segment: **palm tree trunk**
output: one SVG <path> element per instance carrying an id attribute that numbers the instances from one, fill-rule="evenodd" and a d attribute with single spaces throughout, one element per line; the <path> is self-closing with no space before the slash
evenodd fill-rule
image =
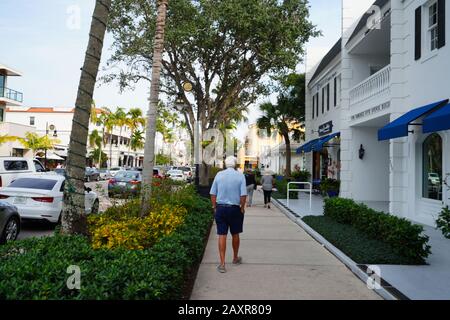
<path id="1" fill-rule="evenodd" d="M 102 54 L 103 42 L 106 30 L 111 4 L 111 0 L 97 0 L 92 19 L 89 40 L 79 84 L 71 133 L 67 163 L 67 173 L 68 177 L 65 185 L 64 196 L 64 204 L 62 218 L 62 232 L 66 234 L 87 234 L 87 227 L 85 209 L 84 177 L 85 175 L 87 144 L 92 101 L 100 63 Z"/>
<path id="2" fill-rule="evenodd" d="M 154 48 L 152 72 L 152 78 L 150 94 L 148 116 L 144 154 L 143 176 L 143 180 L 141 212 L 140 213 L 142 217 L 147 215 L 150 211 L 151 187 L 153 175 L 153 169 L 155 157 L 155 143 L 156 127 L 157 109 L 159 100 L 160 84 L 160 78 L 162 63 L 162 56 L 164 49 L 164 42 L 166 15 L 167 12 L 168 0 L 160 0 L 158 4 L 158 10 L 154 43 Z"/>
<path id="3" fill-rule="evenodd" d="M 289 133 L 283 133 L 284 141 L 285 139 L 286 151 L 286 176 L 289 177 L 291 176 L 291 145 L 290 140 Z"/>

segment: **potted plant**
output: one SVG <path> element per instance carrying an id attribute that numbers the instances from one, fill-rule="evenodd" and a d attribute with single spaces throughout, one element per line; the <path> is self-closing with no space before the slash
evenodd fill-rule
<path id="1" fill-rule="evenodd" d="M 331 198 L 339 196 L 340 182 L 339 180 L 333 179 L 323 179 L 321 182 L 320 187 L 322 194 Z"/>
<path id="2" fill-rule="evenodd" d="M 301 170 L 297 165 L 295 168 L 295 171 L 292 172 L 292 178 L 297 182 L 309 182 L 311 177 L 311 176 L 310 172 L 306 170 Z M 306 185 L 302 184 L 304 185 L 299 185 L 299 188 L 307 189 L 308 187 L 308 185 Z"/>

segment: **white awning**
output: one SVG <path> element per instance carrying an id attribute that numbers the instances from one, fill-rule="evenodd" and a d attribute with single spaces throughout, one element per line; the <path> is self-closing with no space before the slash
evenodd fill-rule
<path id="1" fill-rule="evenodd" d="M 64 161 L 65 159 L 52 152 L 47 152 L 47 160 L 51 160 Z M 37 156 L 37 158 L 44 159 L 45 159 L 45 154 L 41 155 L 43 156 Z"/>

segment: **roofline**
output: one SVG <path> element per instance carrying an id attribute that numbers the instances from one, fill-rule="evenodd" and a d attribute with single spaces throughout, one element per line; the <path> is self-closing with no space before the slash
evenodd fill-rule
<path id="1" fill-rule="evenodd" d="M 322 59 L 313 75 L 308 83 L 308 86 L 319 76 L 334 59 L 336 57 L 341 53 L 342 49 L 342 38 L 340 38 L 328 52 Z"/>
<path id="2" fill-rule="evenodd" d="M 376 0 L 368 10 L 362 15 L 357 24 L 354 30 L 346 44 L 347 46 L 366 26 L 367 28 L 367 22 L 368 18 L 374 13 L 369 11 L 371 7 L 376 6 L 380 8 L 381 9 L 385 7 L 390 1 L 391 0 Z"/>
<path id="3" fill-rule="evenodd" d="M 7 66 L 3 64 L 0 64 L 0 70 L 4 70 L 5 71 L 7 76 L 22 76 L 22 73 L 17 70 L 14 69 Z"/>

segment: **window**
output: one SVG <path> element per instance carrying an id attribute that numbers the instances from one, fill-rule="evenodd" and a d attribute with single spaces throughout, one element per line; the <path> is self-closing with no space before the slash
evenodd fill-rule
<path id="1" fill-rule="evenodd" d="M 30 118 L 30 125 L 33 126 L 35 125 L 35 118 L 36 117 L 32 116 Z"/>
<path id="2" fill-rule="evenodd" d="M 36 171 L 37 172 L 44 172 L 46 171 L 44 167 L 41 164 L 41 163 L 35 160 L 34 159 L 34 163 Z"/>
<path id="3" fill-rule="evenodd" d="M 5 82 L 5 77 L 4 75 L 0 75 L 0 97 L 3 97 L 4 95 L 4 90 L 5 84 L 6 80 Z"/>
<path id="4" fill-rule="evenodd" d="M 428 13 L 428 33 L 430 44 L 430 50 L 432 51 L 438 48 L 438 4 L 439 3 L 435 2 L 429 6 Z"/>
<path id="5" fill-rule="evenodd" d="M 15 157 L 23 157 L 24 155 L 24 150 L 22 149 L 13 148 L 12 152 L 12 156 Z"/>
<path id="6" fill-rule="evenodd" d="M 0 107 L 0 122 L 3 122 L 4 120 L 4 109 Z"/>
<path id="7" fill-rule="evenodd" d="M 325 110 L 325 87 L 323 87 L 322 90 L 322 114 L 324 114 Z"/>
<path id="8" fill-rule="evenodd" d="M 314 94 L 312 101 L 312 119 L 316 118 L 315 117 L 315 109 L 316 97 Z"/>
<path id="9" fill-rule="evenodd" d="M 326 90 L 327 98 L 327 111 L 331 110 L 330 109 L 330 84 L 327 84 Z"/>
<path id="10" fill-rule="evenodd" d="M 15 171 L 28 170 L 28 165 L 27 161 L 19 161 L 7 160 L 5 161 L 4 162 L 4 167 L 6 171 Z"/>
<path id="11" fill-rule="evenodd" d="M 334 80 L 334 107 L 338 106 L 337 105 L 337 77 L 335 77 Z"/>
<path id="12" fill-rule="evenodd" d="M 427 199 L 442 200 L 442 185 L 443 187 L 442 178 L 443 149 L 442 139 L 439 134 L 432 134 L 424 141 L 423 146 L 422 152 L 423 162 L 423 176 L 422 180 L 423 188 L 423 197 Z"/>
<path id="13" fill-rule="evenodd" d="M 52 190 L 55 185 L 57 181 L 55 180 L 46 179 L 38 178 L 19 178 L 12 182 L 9 186 L 9 188 L 25 188 L 29 189 L 46 190 Z"/>
<path id="14" fill-rule="evenodd" d="M 319 93 L 316 93 L 316 115 L 318 118 L 319 114 Z"/>

